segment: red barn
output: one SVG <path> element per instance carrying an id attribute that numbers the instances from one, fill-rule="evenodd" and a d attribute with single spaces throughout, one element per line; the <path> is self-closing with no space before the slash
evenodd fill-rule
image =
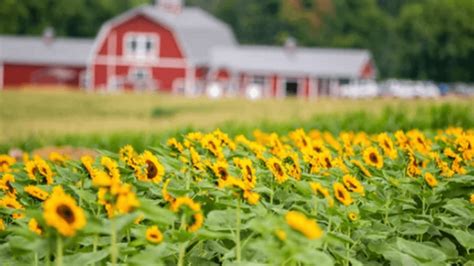
<path id="1" fill-rule="evenodd" d="M 4 87 L 16 87 L 26 85 L 59 85 L 64 86 L 79 87 L 85 75 L 87 56 L 93 44 L 93 40 L 81 39 L 67 39 L 59 38 L 55 39 L 46 35 L 42 38 L 34 37 L 0 36 L 0 89 Z"/>
<path id="2" fill-rule="evenodd" d="M 96 39 L 89 59 L 88 68 L 90 75 L 90 88 L 111 90 L 124 89 L 147 89 L 178 92 L 185 92 L 189 94 L 194 94 L 205 78 L 209 67 L 210 52 L 212 47 L 221 46 L 234 46 L 236 42 L 232 32 L 227 25 L 200 9 L 191 7 L 182 8 L 180 1 L 168 1 L 160 1 L 155 5 L 142 6 L 127 12 L 105 23 L 102 27 Z"/>

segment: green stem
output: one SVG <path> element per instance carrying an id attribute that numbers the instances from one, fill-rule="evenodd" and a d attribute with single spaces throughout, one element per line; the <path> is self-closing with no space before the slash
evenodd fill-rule
<path id="1" fill-rule="evenodd" d="M 177 265 L 179 266 L 183 266 L 184 265 L 184 261 L 187 244 L 187 241 L 181 244 L 179 252 L 178 263 Z M 181 217 L 181 221 L 180 230 L 186 230 L 186 216 L 184 212 L 183 213 Z M 190 184 L 191 178 L 190 174 L 187 174 L 186 177 L 186 190 L 189 190 L 190 188 Z"/>
<path id="2" fill-rule="evenodd" d="M 237 203 L 236 220 L 236 255 L 237 263 L 240 264 L 241 262 L 241 252 L 240 233 L 241 222 L 240 213 L 240 199 L 237 199 Z"/>
<path id="3" fill-rule="evenodd" d="M 63 247 L 62 238 L 58 233 L 57 238 L 56 256 L 55 263 L 55 265 L 58 266 L 62 266 L 63 264 Z"/>
<path id="4" fill-rule="evenodd" d="M 34 255 L 34 265 L 37 266 L 38 266 L 38 254 L 35 250 Z"/>
<path id="5" fill-rule="evenodd" d="M 93 246 L 93 252 L 95 253 L 97 251 L 97 247 L 98 243 L 97 244 L 98 240 L 98 236 L 97 233 L 94 237 Z M 93 263 L 93 266 L 95 266 L 95 263 Z"/>
<path id="6" fill-rule="evenodd" d="M 178 266 L 183 266 L 184 264 L 184 259 L 186 250 L 187 242 L 183 242 L 180 247 L 178 261 Z M 186 228 L 186 217 L 184 212 L 181 217 L 181 223 L 180 230 L 185 230 Z"/>
<path id="7" fill-rule="evenodd" d="M 115 220 L 113 217 L 111 220 L 111 246 L 110 248 L 111 264 L 114 266 L 117 264 L 117 255 L 118 255 L 116 242 L 117 240 L 117 235 L 115 225 Z"/>

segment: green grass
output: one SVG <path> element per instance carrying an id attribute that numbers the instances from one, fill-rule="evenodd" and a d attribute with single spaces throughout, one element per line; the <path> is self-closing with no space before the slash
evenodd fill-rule
<path id="1" fill-rule="evenodd" d="M 57 90 L 17 90 L 0 92 L 0 151 L 6 151 L 14 146 L 29 150 L 50 145 L 68 145 L 110 149 L 115 149 L 127 143 L 135 144 L 138 148 L 161 143 L 164 137 L 192 130 L 211 130 L 218 127 L 232 134 L 249 134 L 256 128 L 283 133 L 295 128 L 316 129 L 326 130 L 336 133 L 341 130 L 376 132 L 388 130 L 419 128 L 424 129 L 436 129 L 451 126 L 474 127 L 474 99 L 449 98 L 436 100 L 369 99 L 365 100 L 323 99 L 312 101 L 294 99 L 280 100 L 266 100 L 253 102 L 243 99 L 232 99 L 212 100 L 204 98 L 187 98 L 156 94 L 119 94 L 115 95 L 95 94 Z"/>

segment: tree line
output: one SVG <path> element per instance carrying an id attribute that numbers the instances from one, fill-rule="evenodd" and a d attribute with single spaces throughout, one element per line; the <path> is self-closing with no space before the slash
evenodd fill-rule
<path id="1" fill-rule="evenodd" d="M 313 46 L 369 49 L 373 54 L 380 78 L 391 77 L 417 79 L 429 79 L 439 82 L 474 81 L 474 0 L 257 0 L 185 0 L 186 4 L 200 7 L 210 12 L 230 25 L 233 29 L 239 42 L 245 44 L 265 44 L 282 45 L 289 36 L 295 38 L 300 46 Z M 47 26 L 53 26 L 57 35 L 80 37 L 94 37 L 104 21 L 137 5 L 154 2 L 151 0 L 0 0 L 0 34 L 40 34 Z"/>

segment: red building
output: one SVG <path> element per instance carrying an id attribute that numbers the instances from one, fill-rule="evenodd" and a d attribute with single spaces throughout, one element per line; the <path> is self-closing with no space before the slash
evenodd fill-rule
<path id="1" fill-rule="evenodd" d="M 267 97 L 282 97 L 292 95 L 306 97 L 321 95 L 337 95 L 338 86 L 349 81 L 374 78 L 376 73 L 374 64 L 369 52 L 364 50 L 303 48 L 297 47 L 293 41 L 284 47 L 252 46 L 238 46 L 232 31 L 226 24 L 197 7 L 185 7 L 180 0 L 158 0 L 155 5 L 144 5 L 126 12 L 104 23 L 95 40 L 55 39 L 50 32 L 41 38 L 0 36 L 0 88 L 8 88 L 31 84 L 56 84 L 82 87 L 92 90 L 150 90 L 180 93 L 191 95 L 207 92 L 216 95 L 244 95 L 252 92 Z"/>
<path id="2" fill-rule="evenodd" d="M 92 47 L 93 41 L 85 39 L 68 39 L 58 38 L 54 40 L 48 36 L 42 38 L 32 37 L 0 36 L 0 90 L 4 87 L 11 88 L 27 85 L 56 85 L 76 87 L 82 86 L 86 71 L 87 55 Z"/>
<path id="3" fill-rule="evenodd" d="M 146 89 L 181 92 L 193 93 L 193 89 L 202 85 L 207 73 L 211 49 L 217 46 L 232 46 L 236 44 L 232 31 L 227 25 L 200 9 L 191 7 L 182 8 L 180 1 L 161 1 L 153 6 L 143 6 L 129 11 L 105 23 L 101 29 L 94 43 L 88 64 L 91 88 L 112 90 L 121 89 Z"/>

